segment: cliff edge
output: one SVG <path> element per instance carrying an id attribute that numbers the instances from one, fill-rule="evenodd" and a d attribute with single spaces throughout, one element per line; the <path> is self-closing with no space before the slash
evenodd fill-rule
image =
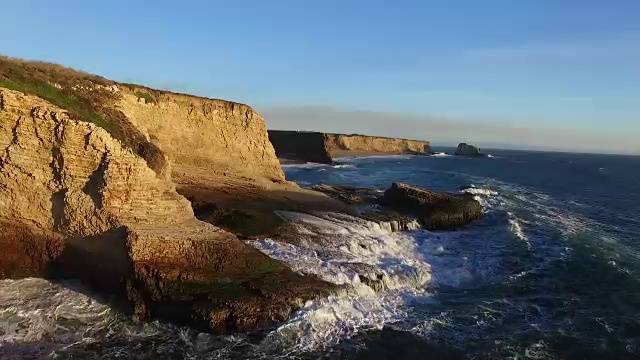
<path id="1" fill-rule="evenodd" d="M 349 156 L 389 155 L 408 154 L 431 154 L 432 152 L 429 142 L 425 141 L 358 135 L 330 134 L 330 133 L 269 130 L 269 138 L 275 149 L 276 153 L 279 158 L 305 162 L 311 162 L 332 164 L 335 158 Z"/>
<path id="2" fill-rule="evenodd" d="M 116 305 L 142 319 L 157 318 L 216 332 L 248 331 L 283 320 L 306 300 L 329 294 L 336 287 L 312 277 L 302 276 L 239 240 L 234 234 L 196 218 L 192 204 L 181 191 L 197 183 L 201 192 L 200 201 L 217 208 L 219 199 L 215 194 L 221 193 L 243 204 L 245 193 L 270 194 L 269 198 L 296 199 L 295 193 L 325 201 L 332 200 L 312 192 L 306 193 L 285 181 L 261 117 L 244 105 L 152 90 L 142 87 L 118 83 L 51 64 L 30 62 L 0 57 L 0 241 L 4 253 L 0 261 L 0 278 L 42 277 L 79 279 L 94 290 L 111 295 Z"/>

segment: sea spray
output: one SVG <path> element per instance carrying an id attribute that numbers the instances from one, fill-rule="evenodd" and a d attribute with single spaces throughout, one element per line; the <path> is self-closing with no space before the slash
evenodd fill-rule
<path id="1" fill-rule="evenodd" d="M 390 322 L 396 321 L 406 316 L 403 305 L 408 295 L 426 294 L 426 286 L 431 278 L 431 268 L 420 253 L 414 238 L 407 233 L 391 232 L 392 226 L 387 223 L 379 223 L 363 220 L 346 214 L 330 213 L 316 215 L 283 212 L 282 215 L 306 229 L 306 234 L 317 234 L 322 236 L 309 238 L 300 246 L 278 242 L 268 239 L 250 241 L 252 245 L 271 257 L 281 260 L 300 273 L 317 276 L 326 281 L 346 286 L 337 295 L 308 303 L 275 331 L 269 334 L 263 346 L 304 350 L 332 345 L 365 329 L 380 328 Z"/>

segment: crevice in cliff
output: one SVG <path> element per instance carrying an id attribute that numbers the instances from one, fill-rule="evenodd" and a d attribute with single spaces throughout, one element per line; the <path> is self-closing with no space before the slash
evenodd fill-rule
<path id="1" fill-rule="evenodd" d="M 39 133 L 38 129 L 38 125 L 36 121 L 35 117 L 30 118 L 32 119 L 34 129 L 34 133 L 39 142 L 41 146 L 44 146 L 45 143 L 43 138 L 42 137 Z"/>
<path id="2" fill-rule="evenodd" d="M 62 122 L 57 122 L 54 128 L 53 135 L 53 142 L 51 150 L 52 159 L 49 165 L 50 165 L 55 186 L 56 191 L 51 195 L 51 214 L 54 230 L 59 231 L 63 228 L 64 219 L 65 197 L 68 190 L 63 188 L 64 158 L 60 148 L 64 135 L 64 126 Z"/>
<path id="3" fill-rule="evenodd" d="M 57 123 L 54 129 L 54 143 L 52 147 L 52 160 L 50 164 L 52 171 L 53 178 L 55 182 L 57 187 L 62 187 L 63 174 L 64 170 L 64 158 L 61 152 L 60 147 L 61 140 L 63 128 L 62 123 Z"/>
<path id="4" fill-rule="evenodd" d="M 63 228 L 64 222 L 64 216 L 65 198 L 67 191 L 65 188 L 52 194 L 51 199 L 51 206 L 52 218 L 54 230 L 59 231 Z"/>
<path id="5" fill-rule="evenodd" d="M 4 95 L 1 91 L 0 93 L 0 111 L 4 111 L 6 108 Z"/>
<path id="6" fill-rule="evenodd" d="M 12 139 L 10 144 L 5 148 L 3 162 L 9 160 L 10 158 L 10 153 L 11 147 L 18 144 L 18 129 L 20 125 L 22 118 L 21 116 L 18 116 L 14 125 L 12 128 Z"/>
<path id="7" fill-rule="evenodd" d="M 95 205 L 96 209 L 102 209 L 103 205 L 102 196 L 101 192 L 105 185 L 105 181 L 104 176 L 109 164 L 108 157 L 107 153 L 103 153 L 100 163 L 97 168 L 93 171 L 85 185 L 81 190 L 90 197 Z"/>

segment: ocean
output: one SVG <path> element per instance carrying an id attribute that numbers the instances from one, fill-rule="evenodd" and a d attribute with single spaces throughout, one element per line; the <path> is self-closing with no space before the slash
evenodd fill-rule
<path id="1" fill-rule="evenodd" d="M 72 283 L 58 284 L 39 279 L 0 280 L 0 359 L 26 358 L 171 359 L 279 358 L 476 359 L 639 359 L 640 351 L 640 157 L 492 150 L 486 158 L 466 158 L 447 155 L 341 158 L 336 165 L 305 164 L 284 166 L 287 179 L 306 187 L 318 184 L 353 185 L 383 190 L 395 181 L 447 192 L 472 192 L 483 205 L 485 216 L 460 230 L 445 232 L 414 231 L 393 233 L 383 224 L 376 224 L 339 214 L 306 215 L 282 212 L 304 231 L 314 231 L 325 239 L 325 243 L 296 246 L 263 239 L 251 241 L 252 245 L 303 273 L 314 274 L 328 281 L 350 285 L 350 290 L 327 299 L 307 303 L 286 322 L 261 333 L 215 336 L 157 322 L 140 324 L 112 311 L 105 302 Z M 379 277 L 384 285 L 374 291 L 357 276 L 364 273 Z"/>

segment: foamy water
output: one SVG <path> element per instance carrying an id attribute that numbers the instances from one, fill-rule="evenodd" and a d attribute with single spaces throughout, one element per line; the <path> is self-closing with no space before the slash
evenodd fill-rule
<path id="1" fill-rule="evenodd" d="M 297 353 L 331 346 L 368 329 L 377 329 L 408 319 L 407 305 L 417 302 L 429 302 L 431 297 L 429 289 L 432 283 L 456 286 L 466 283 L 475 276 L 468 259 L 451 252 L 449 242 L 465 234 L 430 233 L 426 231 L 408 232 L 393 232 L 391 223 L 377 223 L 338 213 L 306 214 L 282 211 L 280 215 L 295 223 L 302 234 L 307 234 L 309 239 L 298 246 L 266 239 L 248 242 L 266 254 L 287 264 L 295 271 L 341 285 L 345 288 L 335 296 L 308 302 L 287 321 L 268 334 L 264 340 L 251 346 L 252 353 Z M 114 337 L 120 341 L 146 341 L 157 337 L 178 336 L 181 340 L 171 346 L 182 346 L 189 352 L 197 355 L 202 348 L 221 354 L 220 344 L 244 342 L 241 338 L 202 335 L 159 323 L 141 324 L 116 313 L 103 301 L 91 294 L 85 295 L 82 289 L 73 283 L 57 284 L 40 279 L 0 280 L 0 354 L 51 357 L 86 347 L 93 343 Z M 417 229 L 419 225 L 411 222 L 408 227 Z M 435 272 L 430 263 L 434 263 L 438 266 Z M 490 193 L 480 191 L 478 197 Z M 131 351 L 126 345 L 122 351 Z"/>
<path id="2" fill-rule="evenodd" d="M 434 157 L 451 157 L 452 155 L 442 152 L 437 152 L 431 155 Z"/>
<path id="3" fill-rule="evenodd" d="M 451 192 L 472 183 L 476 186 L 460 191 L 471 194 L 483 203 L 483 218 L 456 232 L 432 232 L 421 230 L 394 233 L 390 224 L 379 224 L 339 214 L 281 213 L 296 224 L 309 240 L 294 245 L 261 239 L 249 243 L 270 256 L 286 263 L 296 271 L 342 285 L 343 290 L 334 296 L 307 302 L 286 321 L 257 339 L 247 335 L 215 336 L 159 323 L 141 324 L 114 313 L 105 303 L 69 284 L 53 284 L 43 280 L 32 279 L 0 281 L 0 358 L 43 358 L 92 357 L 97 346 L 105 358 L 168 358 L 183 359 L 292 357 L 341 345 L 373 329 L 389 327 L 460 348 L 485 346 L 485 353 L 500 358 L 553 358 L 549 340 L 558 332 L 575 335 L 576 342 L 594 336 L 593 332 L 586 334 L 590 317 L 573 294 L 567 297 L 548 284 L 565 269 L 564 262 L 573 255 L 573 246 L 589 240 L 585 236 L 599 236 L 598 246 L 632 252 L 619 244 L 615 236 L 601 234 L 601 229 L 617 231 L 612 226 L 569 211 L 550 194 L 524 186 L 466 174 L 454 168 L 434 171 L 431 164 L 445 164 L 449 160 L 419 157 L 397 160 L 425 162 L 421 167 L 388 175 L 409 182 L 396 174 L 426 181 L 434 179 L 465 179 L 448 187 Z M 332 172 L 340 176 L 365 170 L 379 161 L 354 159 L 347 161 L 355 167 L 335 169 L 328 165 L 305 164 L 297 180 L 313 186 L 318 175 Z M 608 306 L 599 316 L 605 333 L 613 333 L 626 324 L 624 318 L 610 314 L 612 307 Z M 605 264 L 617 274 L 630 273 L 622 259 L 612 254 Z M 625 339 L 624 346 L 634 352 L 638 343 Z M 587 260 L 596 258 L 596 247 L 591 246 Z M 613 296 L 617 304 L 621 295 L 617 283 Z M 568 289 L 580 273 L 569 275 Z M 396 160 L 381 160 L 386 168 Z M 589 275 L 589 280 L 605 271 L 599 268 L 598 272 Z M 550 337 L 529 339 L 530 334 Z M 558 311 L 571 316 L 556 317 Z"/>

